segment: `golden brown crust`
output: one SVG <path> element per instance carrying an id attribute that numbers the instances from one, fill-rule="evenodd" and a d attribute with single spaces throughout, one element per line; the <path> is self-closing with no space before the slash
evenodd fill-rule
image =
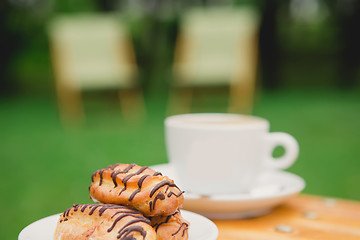
<path id="1" fill-rule="evenodd" d="M 105 204 L 84 204 L 82 205 L 73 205 L 73 207 L 68 209 L 60 216 L 54 236 L 54 240 L 110 240 L 112 239 L 116 240 L 120 239 L 125 240 L 156 240 L 156 234 L 153 228 L 151 227 L 149 219 L 145 218 L 141 213 L 137 211 L 124 206 Z"/>
<path id="2" fill-rule="evenodd" d="M 103 169 L 101 169 L 95 172 L 92 176 L 92 183 L 89 188 L 91 198 L 103 203 L 127 205 L 142 212 L 146 216 L 153 216 L 160 215 L 165 216 L 174 214 L 184 201 L 183 192 L 175 185 L 173 181 L 166 176 L 162 176 L 162 174 L 147 167 L 142 167 L 135 164 L 116 164 Z"/>
<path id="3" fill-rule="evenodd" d="M 155 230 L 157 235 L 157 240 L 187 240 L 188 238 L 188 232 L 189 224 L 186 220 L 182 218 L 180 211 L 178 211 L 174 214 L 169 216 L 160 216 L 152 217 L 150 218 L 151 222 L 151 224 Z"/>

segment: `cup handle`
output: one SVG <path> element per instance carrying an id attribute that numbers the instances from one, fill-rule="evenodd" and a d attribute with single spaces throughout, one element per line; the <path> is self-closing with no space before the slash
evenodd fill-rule
<path id="1" fill-rule="evenodd" d="M 299 151 L 299 147 L 298 143 L 294 137 L 286 133 L 278 132 L 272 132 L 267 135 L 266 139 L 267 145 L 267 149 L 265 161 L 265 167 L 276 169 L 285 169 L 289 167 L 296 161 Z M 272 153 L 276 146 L 282 146 L 285 148 L 285 152 L 283 156 L 276 158 L 272 157 Z"/>

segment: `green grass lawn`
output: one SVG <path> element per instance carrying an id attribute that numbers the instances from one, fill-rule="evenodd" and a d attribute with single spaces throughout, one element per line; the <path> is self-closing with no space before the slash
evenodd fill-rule
<path id="1" fill-rule="evenodd" d="M 64 129 L 60 123 L 55 98 L 43 96 L 22 96 L 17 98 L 0 100 L 0 125 L 1 193 L 0 203 L 2 207 L 0 231 L 0 239 L 16 239 L 21 229 L 31 222 L 48 215 L 60 212 L 73 204 L 90 202 L 88 195 L 88 187 L 91 175 L 95 170 L 117 162 L 135 162 L 142 165 L 149 165 L 167 162 L 164 140 L 163 121 L 165 117 L 166 97 L 147 98 L 147 118 L 142 124 L 128 124 L 123 121 L 118 102 L 112 98 L 102 100 L 94 99 L 86 99 L 87 122 L 82 128 Z M 271 123 L 271 131 L 282 131 L 290 133 L 300 142 L 300 153 L 298 161 L 288 170 L 305 178 L 307 185 L 304 191 L 306 193 L 360 200 L 360 90 L 342 91 L 330 89 L 328 90 L 281 90 L 269 93 L 263 92 L 256 99 L 254 114 L 269 119 Z M 225 112 L 227 99 L 221 96 L 208 101 L 204 98 L 195 100 L 193 111 Z"/>

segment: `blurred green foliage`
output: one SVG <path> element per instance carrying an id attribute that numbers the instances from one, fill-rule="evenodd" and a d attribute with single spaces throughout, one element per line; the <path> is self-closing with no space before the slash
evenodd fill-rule
<path id="1" fill-rule="evenodd" d="M 163 7 L 151 8 L 151 4 L 145 4 L 141 1 L 107 1 L 117 15 L 127 23 L 134 43 L 138 62 L 141 71 L 140 80 L 146 92 L 165 93 L 172 77 L 170 72 L 178 26 L 182 11 L 195 6 L 212 6 L 207 1 L 183 2 L 171 1 Z M 20 90 L 39 89 L 46 91 L 53 86 L 53 80 L 46 28 L 48 22 L 57 14 L 83 12 L 96 12 L 103 11 L 101 1 L 34 1 L 33 5 L 28 6 L 24 5 L 9 4 L 10 10 L 4 18 L 9 30 L 15 32 L 21 40 L 18 45 L 19 50 L 15 52 L 15 56 L 11 64 L 11 75 Z M 328 76 L 321 66 L 322 59 L 333 68 L 338 62 L 338 54 L 341 44 L 339 36 L 339 26 L 337 16 L 332 7 L 332 1 L 320 1 L 319 17 L 307 21 L 296 18 L 291 12 L 290 1 L 275 1 L 278 5 L 276 21 L 277 27 L 276 31 L 280 54 L 278 55 L 281 69 L 286 69 L 288 61 L 293 66 L 300 68 L 310 68 L 311 74 L 306 75 L 306 85 L 334 85 L 339 77 L 335 74 Z M 265 1 L 260 0 L 254 1 L 237 0 L 231 4 L 238 6 L 245 5 L 251 5 L 257 8 L 260 12 L 264 10 Z M 303 84 L 296 79 L 286 78 L 287 75 L 280 74 L 281 87 L 284 87 Z M 220 5 L 230 4 L 232 1 L 218 2 L 213 3 Z M 320 64 L 319 69 L 310 67 Z M 326 75 L 320 78 L 317 73 Z M 155 7 L 157 1 L 152 1 Z M 23 1 L 10 1 L 20 3 Z"/>

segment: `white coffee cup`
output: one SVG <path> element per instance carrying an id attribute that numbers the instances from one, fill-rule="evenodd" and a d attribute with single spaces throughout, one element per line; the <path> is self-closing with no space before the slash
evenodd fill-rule
<path id="1" fill-rule="evenodd" d="M 299 147 L 297 142 L 290 134 L 278 132 L 269 133 L 269 122 L 265 119 L 259 117 L 237 114 L 215 113 L 196 113 L 171 116 L 165 119 L 165 125 L 166 145 L 169 162 L 174 168 L 177 182 L 186 191 L 203 195 L 226 194 L 235 194 L 250 191 L 257 177 L 264 171 L 278 169 L 286 169 L 294 163 L 298 155 Z M 273 149 L 278 146 L 283 146 L 285 150 L 284 155 L 278 158 L 272 157 Z"/>

